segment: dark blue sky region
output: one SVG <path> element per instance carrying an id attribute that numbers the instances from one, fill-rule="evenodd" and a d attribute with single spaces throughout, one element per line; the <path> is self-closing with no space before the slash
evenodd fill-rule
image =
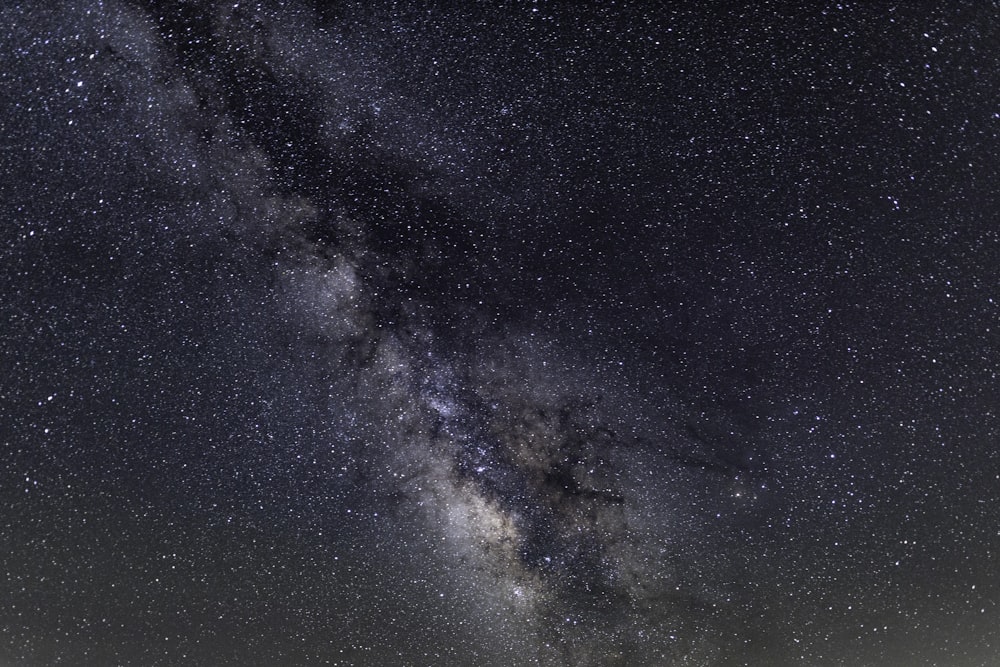
<path id="1" fill-rule="evenodd" d="M 0 665 L 236 666 L 724 666 L 993 665 L 1000 648 L 998 391 L 1000 7 L 995 2 L 789 3 L 371 3 L 82 0 L 6 3 L 0 13 Z"/>

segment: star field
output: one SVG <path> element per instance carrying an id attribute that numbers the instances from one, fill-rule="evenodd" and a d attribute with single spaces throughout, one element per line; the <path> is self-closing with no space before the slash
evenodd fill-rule
<path id="1" fill-rule="evenodd" d="M 719 666 L 993 665 L 1000 650 L 999 453 L 1000 171 L 1000 9 L 995 2 L 825 3 L 489 3 L 79 0 L 4 4 L 0 18 L 0 665 Z"/>

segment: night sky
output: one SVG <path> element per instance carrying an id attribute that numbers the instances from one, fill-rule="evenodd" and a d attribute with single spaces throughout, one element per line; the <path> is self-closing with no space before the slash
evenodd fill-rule
<path id="1" fill-rule="evenodd" d="M 495 2 L 473 3 L 138 0 L 5 1 L 0 15 L 0 666 L 455 666 L 988 666 L 1000 662 L 1000 8 L 996 2 Z"/>

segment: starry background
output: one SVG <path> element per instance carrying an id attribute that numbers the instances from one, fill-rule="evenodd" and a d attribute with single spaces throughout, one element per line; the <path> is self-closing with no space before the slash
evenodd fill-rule
<path id="1" fill-rule="evenodd" d="M 993 665 L 1000 650 L 998 303 L 1000 299 L 1000 7 L 995 2 L 749 3 L 377 3 L 74 0 L 2 3 L 0 28 L 0 665 L 950 665 Z"/>

